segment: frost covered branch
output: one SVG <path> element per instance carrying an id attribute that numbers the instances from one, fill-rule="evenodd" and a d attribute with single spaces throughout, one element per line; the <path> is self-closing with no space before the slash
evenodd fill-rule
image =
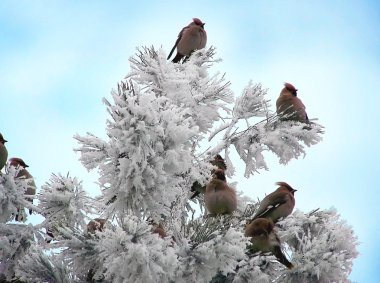
<path id="1" fill-rule="evenodd" d="M 266 89 L 260 84 L 249 83 L 235 102 L 230 84 L 222 74 L 209 75 L 210 67 L 219 60 L 215 58 L 215 48 L 196 50 L 184 64 L 168 63 L 164 50 L 142 46 L 130 60 L 131 71 L 103 101 L 108 112 L 105 139 L 91 133 L 73 136 L 79 143 L 80 160 L 87 170 L 98 170 L 101 195 L 95 199 L 89 198 L 77 178 L 53 174 L 37 196 L 39 201 L 37 209 L 46 219 L 36 226 L 0 224 L 0 268 L 1 280 L 23 280 L 29 282 L 254 282 L 345 282 L 352 267 L 352 261 L 357 255 L 357 240 L 352 230 L 335 211 L 314 211 L 308 215 L 298 211 L 277 223 L 274 230 L 281 239 L 277 247 L 284 250 L 296 268 L 287 270 L 272 253 L 252 252 L 247 247 L 253 244 L 253 236 L 245 237 L 245 228 L 259 204 L 244 196 L 237 195 L 237 208 L 232 215 L 207 216 L 202 195 L 197 197 L 201 215 L 197 215 L 191 197 L 198 188 L 200 193 L 219 170 L 227 170 L 227 177 L 231 177 L 240 168 L 234 168 L 229 152 L 235 149 L 245 164 L 245 177 L 263 169 L 268 170 L 264 152 L 270 152 L 277 156 L 282 165 L 307 154 L 305 149 L 322 141 L 323 127 L 315 122 L 303 123 L 292 121 L 281 121 L 271 111 Z M 0 175 L 0 222 L 6 223 L 13 218 L 19 206 L 25 204 L 24 188 L 11 175 Z M 224 151 L 223 167 L 214 162 L 216 155 Z M 231 193 L 236 185 L 227 183 Z"/>

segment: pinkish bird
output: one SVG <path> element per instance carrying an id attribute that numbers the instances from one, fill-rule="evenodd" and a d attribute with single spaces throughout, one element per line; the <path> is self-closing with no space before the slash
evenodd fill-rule
<path id="1" fill-rule="evenodd" d="M 207 35 L 204 29 L 205 24 L 201 20 L 197 18 L 193 18 L 193 22 L 192 22 L 187 26 L 183 28 L 179 34 L 174 46 L 168 56 L 168 60 L 172 55 L 176 47 L 177 49 L 177 53 L 172 62 L 175 63 L 179 62 L 182 58 L 186 56 L 185 60 L 190 56 L 193 51 L 204 48 L 206 45 L 207 39 Z"/>
<path id="2" fill-rule="evenodd" d="M 306 123 L 310 122 L 309 121 L 306 111 L 305 112 L 306 107 L 302 102 L 297 96 L 297 89 L 293 85 L 289 83 L 285 83 L 283 88 L 276 102 L 276 111 L 281 120 L 285 121 L 290 120 Z"/>
<path id="3" fill-rule="evenodd" d="M 279 182 L 275 183 L 280 187 L 275 191 L 266 196 L 261 202 L 260 205 L 253 218 L 253 220 L 259 218 L 270 218 L 275 224 L 281 217 L 286 217 L 291 214 L 293 210 L 295 205 L 295 201 L 294 194 L 297 190 L 293 189 L 291 186 L 284 182 Z"/>
<path id="4" fill-rule="evenodd" d="M 269 252 L 273 254 L 277 259 L 281 263 L 289 269 L 291 269 L 295 266 L 288 260 L 282 251 L 281 247 L 281 243 L 277 235 L 274 230 L 274 226 L 273 222 L 269 219 L 263 218 L 257 218 L 248 224 L 245 229 L 245 237 L 251 237 L 252 244 L 249 248 L 252 253 L 261 252 L 265 253 Z"/>
<path id="5" fill-rule="evenodd" d="M 223 169 L 216 169 L 213 175 L 213 179 L 207 184 L 205 194 L 204 196 L 205 204 L 209 212 L 213 216 L 224 214 L 232 214 L 236 210 L 237 206 L 237 199 L 235 190 L 228 186 L 226 182 L 226 178 Z"/>
<path id="6" fill-rule="evenodd" d="M 190 199 L 194 199 L 196 197 L 201 193 L 204 193 L 206 189 L 206 186 L 202 186 L 198 181 L 195 181 L 192 186 L 191 189 L 192 192 L 194 192 L 190 198 Z M 218 154 L 214 157 L 214 159 L 210 161 L 211 164 L 215 166 L 224 171 L 227 169 L 227 166 L 224 159 Z M 211 172 L 212 175 L 215 171 L 215 169 L 214 168 Z"/>

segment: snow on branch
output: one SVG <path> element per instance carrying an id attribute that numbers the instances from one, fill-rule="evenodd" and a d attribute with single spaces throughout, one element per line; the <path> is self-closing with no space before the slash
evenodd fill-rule
<path id="1" fill-rule="evenodd" d="M 102 201 L 109 206 L 107 211 L 122 214 L 126 211 L 132 211 L 136 214 L 167 217 L 174 202 L 178 202 L 178 197 L 187 199 L 183 182 L 179 177 L 193 171 L 192 183 L 196 180 L 194 176 L 200 174 L 191 169 L 196 159 L 194 151 L 203 138 L 203 134 L 210 131 L 214 122 L 220 118 L 219 110 L 230 111 L 227 105 L 232 101 L 232 93 L 229 88 L 229 82 L 225 81 L 224 76 L 215 75 L 210 77 L 207 72 L 209 62 L 213 62 L 214 49 L 196 51 L 187 64 L 177 65 L 167 61 L 163 51 L 145 47 L 137 51 L 137 55 L 130 59 L 132 72 L 118 86 L 111 94 L 113 101 L 103 100 L 112 119 L 107 121 L 107 134 L 110 140 L 104 141 L 90 134 L 84 137 L 78 135 L 74 136 L 82 146 L 77 151 L 81 152 L 81 162 L 89 169 L 98 168 L 100 175 L 99 182 L 102 187 Z"/>
<path id="2" fill-rule="evenodd" d="M 58 256 L 52 255 L 48 256 L 42 249 L 36 246 L 32 246 L 28 251 L 24 257 L 18 262 L 16 269 L 16 275 L 18 279 L 27 282 L 51 282 L 68 283 L 72 283 L 76 282 L 73 275 L 67 267 L 67 263 L 59 258 Z"/>
<path id="3" fill-rule="evenodd" d="M 41 226 L 48 228 L 55 234 L 54 232 L 58 226 L 83 228 L 86 224 L 85 220 L 88 214 L 93 211 L 93 202 L 87 195 L 83 188 L 81 183 L 75 178 L 70 177 L 69 175 L 65 176 L 52 174 L 49 182 L 42 186 L 38 198 L 40 202 L 38 206 L 40 208 L 45 219 Z"/>
<path id="4" fill-rule="evenodd" d="M 29 248 L 34 242 L 34 229 L 32 225 L 14 224 L 4 224 L 0 223 L 0 280 L 4 278 L 9 281 L 14 278 L 15 274 L 15 267 L 17 266 L 17 262 L 24 257 L 26 253 Z"/>
<path id="5" fill-rule="evenodd" d="M 210 282 L 213 277 L 219 272 L 222 274 L 226 275 L 231 272 L 233 272 L 239 261 L 245 257 L 245 250 L 248 243 L 248 240 L 240 230 L 231 227 L 223 232 L 219 231 L 215 231 L 212 236 L 206 241 L 195 245 L 189 242 L 186 245 L 186 242 L 182 243 L 178 253 L 181 268 L 177 272 L 177 277 L 175 282 Z"/>
<path id="6" fill-rule="evenodd" d="M 170 239 L 162 239 L 156 234 L 152 233 L 152 227 L 146 221 L 142 221 L 134 216 L 126 216 L 121 226 L 113 230 L 107 229 L 99 235 L 100 239 L 96 247 L 99 251 L 99 260 L 102 264 L 100 270 L 106 281 L 121 282 L 169 282 L 173 280 L 175 268 L 178 266 L 178 260 L 171 243 Z"/>
<path id="7" fill-rule="evenodd" d="M 291 272 L 280 282 L 345 282 L 352 269 L 353 261 L 358 255 L 357 247 L 358 241 L 351 227 L 344 221 L 340 217 L 335 209 L 320 211 L 317 210 L 307 214 L 297 211 L 279 223 L 279 235 L 282 240 L 288 244 L 292 254 L 292 260 L 297 267 Z"/>
<path id="8" fill-rule="evenodd" d="M 24 197 L 24 187 L 26 190 L 26 184 L 25 180 L 19 179 L 15 179 L 12 172 L 9 174 L 1 174 L 0 177 L 0 223 L 5 223 L 13 218 L 17 214 L 18 208 L 23 207 L 25 202 Z M 13 167 L 9 169 L 15 171 Z"/>
<path id="9" fill-rule="evenodd" d="M 267 93 L 267 89 L 263 89 L 261 84 L 257 84 L 253 85 L 253 83 L 249 82 L 248 86 L 244 88 L 242 95 L 236 99 L 234 108 L 233 109 L 233 116 L 239 119 L 247 119 L 253 117 L 264 117 L 268 115 L 269 100 L 265 100 L 265 96 Z"/>

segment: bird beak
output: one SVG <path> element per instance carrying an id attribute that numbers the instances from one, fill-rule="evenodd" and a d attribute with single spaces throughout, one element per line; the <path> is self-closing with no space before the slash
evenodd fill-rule
<path id="1" fill-rule="evenodd" d="M 30 166 L 26 164 L 25 164 L 24 168 L 25 166 L 25 168 Z"/>
<path id="2" fill-rule="evenodd" d="M 7 140 L 3 140 L 3 143 L 9 142 Z"/>

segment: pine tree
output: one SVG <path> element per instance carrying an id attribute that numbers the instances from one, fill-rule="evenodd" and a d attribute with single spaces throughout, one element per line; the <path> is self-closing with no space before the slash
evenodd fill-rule
<path id="1" fill-rule="evenodd" d="M 325 211 L 317 209 L 307 214 L 297 210 L 276 224 L 276 230 L 295 268 L 289 271 L 270 254 L 249 253 L 250 239 L 244 236 L 244 226 L 257 209 L 258 203 L 242 195 L 238 195 L 238 209 L 233 215 L 209 217 L 205 211 L 202 194 L 190 200 L 195 185 L 202 187 L 210 180 L 213 166 L 210 162 L 216 154 L 223 154 L 227 165 L 227 176 L 231 177 L 238 169 L 234 167 L 229 153 L 234 149 L 245 165 L 244 173 L 247 178 L 268 167 L 263 152 L 268 151 L 274 153 L 282 165 L 307 153 L 305 148 L 322 141 L 323 127 L 314 121 L 307 125 L 292 121 L 281 121 L 271 112 L 266 89 L 260 84 L 249 83 L 236 100 L 224 75 L 209 75 L 210 67 L 217 63 L 214 47 L 196 51 L 185 64 L 174 64 L 166 60 L 165 51 L 143 47 L 130 59 L 131 71 L 112 93 L 112 100 L 103 100 L 110 117 L 106 124 L 107 139 L 102 139 L 90 133 L 73 137 L 79 142 L 80 160 L 87 170 L 98 170 L 101 195 L 95 199 L 88 196 L 80 181 L 68 175 L 53 174 L 49 182 L 42 186 L 37 196 L 39 204 L 32 208 L 46 218 L 42 223 L 35 225 L 9 223 L 20 205 L 28 208 L 32 205 L 23 198 L 25 184 L 14 179 L 8 170 L 0 176 L 0 272 L 3 281 L 36 282 L 347 282 L 357 250 L 357 239 L 352 230 L 333 209 Z"/>

